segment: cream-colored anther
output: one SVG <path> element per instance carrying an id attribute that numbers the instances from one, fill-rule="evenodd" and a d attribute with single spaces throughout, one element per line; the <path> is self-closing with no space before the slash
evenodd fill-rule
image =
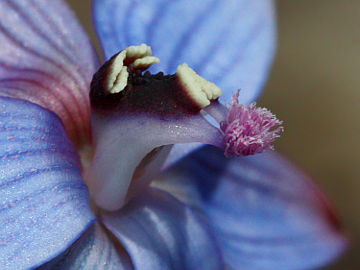
<path id="1" fill-rule="evenodd" d="M 124 50 L 117 54 L 117 55 L 113 60 L 109 67 L 109 73 L 106 87 L 107 87 L 108 91 L 113 94 L 121 92 L 126 86 L 127 84 L 128 74 L 127 67 L 123 66 L 123 62 L 126 57 L 126 51 Z"/>
<path id="2" fill-rule="evenodd" d="M 151 66 L 151 65 L 160 63 L 160 59 L 156 57 L 152 56 L 144 56 L 146 57 L 136 59 L 130 66 L 136 69 L 146 69 Z"/>
<path id="3" fill-rule="evenodd" d="M 145 44 L 142 44 L 138 46 L 131 46 L 126 49 L 126 58 L 130 60 L 131 62 L 129 65 L 131 68 L 140 70 L 144 70 L 148 68 L 153 64 L 156 64 L 160 62 L 160 59 L 156 57 L 152 56 L 152 52 L 151 47 Z"/>
<path id="4" fill-rule="evenodd" d="M 213 83 L 206 80 L 200 76 L 192 69 L 185 63 L 178 66 L 176 73 L 176 75 L 182 85 L 187 92 L 187 93 L 193 100 L 196 103 L 202 108 L 203 108 L 209 105 L 211 100 L 214 100 L 218 98 L 222 95 L 222 90 L 217 86 Z"/>
<path id="5" fill-rule="evenodd" d="M 124 61 L 127 59 L 129 63 L 129 67 L 135 69 L 144 70 L 151 66 L 152 64 L 156 64 L 160 62 L 159 58 L 152 56 L 152 52 L 151 47 L 144 44 L 137 46 L 130 46 L 116 55 L 109 67 L 109 74 L 106 86 L 109 92 L 113 94 L 121 92 L 126 87 L 129 74 L 127 70 L 127 66 L 124 66 Z"/>
<path id="6" fill-rule="evenodd" d="M 152 54 L 152 52 L 151 47 L 145 44 L 141 44 L 141 45 L 130 46 L 127 48 L 126 49 L 127 55 L 125 55 L 129 58 L 141 58 L 147 56 L 151 56 Z"/>

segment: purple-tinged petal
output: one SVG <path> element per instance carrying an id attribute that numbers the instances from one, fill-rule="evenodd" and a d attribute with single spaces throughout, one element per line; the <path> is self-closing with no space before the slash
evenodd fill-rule
<path id="1" fill-rule="evenodd" d="M 131 201 L 124 208 L 117 212 L 109 213 L 103 215 L 103 221 L 106 226 L 119 240 L 129 254 L 135 269 L 148 270 L 166 270 L 170 269 L 175 270 L 191 269 L 204 270 L 224 270 L 220 253 L 209 229 L 202 216 L 192 209 L 187 207 L 170 195 L 164 192 L 154 189 L 149 189 Z"/>
<path id="2" fill-rule="evenodd" d="M 111 240 L 109 236 L 105 232 L 105 228 L 96 223 L 88 229 L 72 246 L 57 258 L 39 268 L 39 270 L 82 270 L 80 269 L 89 270 L 129 270 L 133 269 L 126 252 L 121 252 L 115 244 L 114 244 L 116 240 Z"/>
<path id="3" fill-rule="evenodd" d="M 81 178 L 79 159 L 73 145 L 67 138 L 60 119 L 53 113 L 34 104 L 26 101 L 10 98 L 0 97 L 0 230 L 0 261 L 1 269 L 25 269 L 37 266 L 55 257 L 69 247 L 93 221 L 95 217 L 92 213 L 89 202 L 88 191 Z"/>
<path id="4" fill-rule="evenodd" d="M 267 76 L 269 67 L 272 61 L 275 45 L 275 23 L 273 1 L 269 0 L 204 0 L 200 1 L 186 0 L 176 0 L 172 1 L 162 0 L 95 0 L 94 5 L 94 11 L 95 25 L 105 53 L 106 57 L 109 58 L 120 50 L 134 44 L 146 43 L 152 47 L 154 54 L 160 58 L 162 62 L 153 70 L 173 73 L 179 64 L 186 62 L 203 77 L 218 84 L 224 91 L 223 101 L 230 100 L 232 92 L 239 88 L 244 90 L 241 94 L 242 103 L 250 103 L 259 95 Z"/>
<path id="5" fill-rule="evenodd" d="M 17 0 L 1 0 L 0 5 L 0 95 L 24 99 L 38 104 L 56 113 L 62 120 L 68 133 L 76 143 L 89 138 L 89 132 L 90 112 L 88 94 L 91 78 L 97 67 L 97 59 L 94 51 L 85 33 L 76 19 L 73 13 L 67 6 L 63 0 L 29 0 L 25 1 Z"/>
<path id="6" fill-rule="evenodd" d="M 338 257 L 346 246 L 346 240 L 342 233 L 337 220 L 324 197 L 305 175 L 277 154 L 267 153 L 246 157 L 226 159 L 221 152 L 209 147 L 193 153 L 170 169 L 161 181 L 155 184 L 194 206 L 198 207 L 205 212 L 214 230 L 223 252 L 226 262 L 235 269 L 274 270 L 310 269 L 322 266 Z"/>

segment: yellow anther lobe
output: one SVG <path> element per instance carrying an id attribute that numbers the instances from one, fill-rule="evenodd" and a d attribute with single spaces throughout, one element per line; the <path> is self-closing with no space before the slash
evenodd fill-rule
<path id="1" fill-rule="evenodd" d="M 184 63 L 184 64 L 178 66 L 176 73 L 177 78 L 191 99 L 202 108 L 203 108 L 209 105 L 211 100 L 214 100 L 218 98 L 222 95 L 222 90 L 217 86 L 213 83 L 208 81 L 200 76 L 192 69 L 188 65 Z"/>

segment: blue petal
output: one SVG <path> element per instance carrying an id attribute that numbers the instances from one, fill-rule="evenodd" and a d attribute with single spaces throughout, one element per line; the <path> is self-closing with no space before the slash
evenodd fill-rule
<path id="1" fill-rule="evenodd" d="M 119 212 L 104 215 L 104 222 L 108 229 L 118 238 L 129 254 L 135 269 L 148 270 L 181 270 L 188 269 L 207 270 L 224 269 L 219 251 L 216 246 L 208 227 L 201 216 L 196 212 L 187 207 L 170 195 L 161 191 L 154 189 L 149 189 L 141 195 L 135 198 Z"/>
<path id="2" fill-rule="evenodd" d="M 80 239 L 75 242 L 69 249 L 57 258 L 40 268 L 42 270 L 48 269 L 55 270 L 82 270 L 80 269 L 89 270 L 132 270 L 131 264 L 126 253 L 124 252 L 120 253 L 117 248 L 106 234 L 103 227 L 96 223 L 83 234 Z"/>
<path id="3" fill-rule="evenodd" d="M 86 34 L 81 27 L 73 13 L 63 0 L 0 0 L 0 7 L 0 95 L 5 96 L 24 99 L 38 104 L 57 113 L 62 120 L 68 133 L 77 141 L 88 137 L 90 128 L 89 85 L 92 77 L 98 66 L 97 56 Z"/>
<path id="4" fill-rule="evenodd" d="M 95 0 L 94 9 L 95 25 L 105 53 L 107 58 L 130 45 L 146 43 L 152 47 L 154 55 L 160 58 L 161 62 L 156 69 L 157 71 L 174 72 L 179 64 L 186 62 L 202 76 L 223 88 L 224 92 L 223 100 L 229 100 L 233 91 L 240 88 L 244 90 L 239 97 L 242 103 L 253 102 L 260 93 L 268 73 L 268 69 L 272 61 L 275 44 L 275 25 L 273 1 L 269 0 L 204 0 L 200 1 L 186 0 Z"/>
<path id="5" fill-rule="evenodd" d="M 205 148 L 201 151 L 195 152 L 172 168 L 157 185 L 163 188 L 189 204 L 198 207 L 206 213 L 215 231 L 227 263 L 236 269 L 261 270 L 294 270 L 315 268 L 324 265 L 337 257 L 345 248 L 346 242 L 336 219 L 323 196 L 304 174 L 295 168 L 277 154 L 268 153 L 242 158 L 226 159 L 221 151 L 210 148 Z"/>
<path id="6" fill-rule="evenodd" d="M 94 218 L 89 205 L 87 189 L 81 178 L 78 156 L 73 146 L 66 137 L 65 132 L 60 120 L 55 114 L 29 102 L 8 98 L 0 97 L 0 221 L 0 261 L 1 269 L 23 269 L 37 266 L 55 257 L 73 243 L 92 222 Z"/>

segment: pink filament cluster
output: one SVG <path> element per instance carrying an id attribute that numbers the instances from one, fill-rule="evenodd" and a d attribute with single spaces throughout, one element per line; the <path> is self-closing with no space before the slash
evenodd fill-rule
<path id="1" fill-rule="evenodd" d="M 224 134 L 225 146 L 225 156 L 229 157 L 234 156 L 245 156 L 263 152 L 265 150 L 269 149 L 273 150 L 273 146 L 271 144 L 276 138 L 280 137 L 279 133 L 283 131 L 283 127 L 281 127 L 282 121 L 278 120 L 275 115 L 265 108 L 256 107 L 255 103 L 248 105 L 242 105 L 238 103 L 239 91 L 233 95 L 233 96 L 231 105 L 226 120 L 220 124 L 221 129 Z"/>

